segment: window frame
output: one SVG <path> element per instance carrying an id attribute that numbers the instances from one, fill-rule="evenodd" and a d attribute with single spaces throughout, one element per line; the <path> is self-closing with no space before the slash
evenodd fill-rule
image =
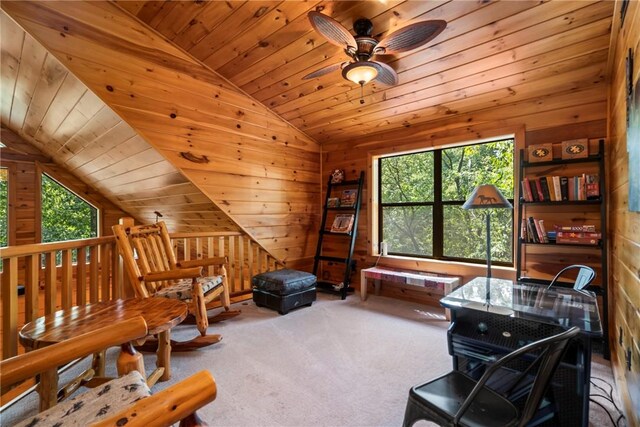
<path id="1" fill-rule="evenodd" d="M 39 168 L 37 175 L 38 176 L 38 180 L 36 188 L 38 201 L 39 211 L 37 214 L 37 232 L 39 236 L 38 241 L 43 244 L 43 238 L 43 192 L 42 184 L 44 176 L 57 184 L 96 210 L 95 232 L 96 238 L 101 236 L 101 220 L 102 210 L 100 206 L 82 196 L 76 191 L 55 177 L 48 171 Z M 71 240 L 58 240 L 54 242 L 62 242 L 69 241 Z M 86 239 L 95 238 L 93 237 L 87 237 Z"/>
<path id="2" fill-rule="evenodd" d="M 397 252 L 390 253 L 388 255 L 429 260 L 449 261 L 479 264 L 486 264 L 487 260 L 483 259 L 453 257 L 444 255 L 444 206 L 462 206 L 466 200 L 452 200 L 442 201 L 442 154 L 444 150 L 483 144 L 488 144 L 511 139 L 513 147 L 513 162 L 512 166 L 514 191 L 513 197 L 508 199 L 514 207 L 511 213 L 512 230 L 511 247 L 512 262 L 499 261 L 492 259 L 492 265 L 508 267 L 515 267 L 514 251 L 516 242 L 514 240 L 515 197 L 517 197 L 517 180 L 515 167 L 517 159 L 517 139 L 515 135 L 510 135 L 473 142 L 464 142 L 459 144 L 436 147 L 430 149 L 416 150 L 409 152 L 377 156 L 376 160 L 377 178 L 376 194 L 377 202 L 377 238 L 378 244 L 384 240 L 383 219 L 383 211 L 385 207 L 424 206 L 432 206 L 432 255 L 409 254 Z M 390 158 L 418 154 L 426 152 L 434 152 L 434 175 L 433 179 L 434 189 L 433 201 L 400 203 L 396 202 L 386 204 L 382 200 L 382 160 Z"/>

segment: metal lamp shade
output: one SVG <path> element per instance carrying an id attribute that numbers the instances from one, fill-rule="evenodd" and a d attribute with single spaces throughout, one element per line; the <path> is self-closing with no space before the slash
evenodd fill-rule
<path id="1" fill-rule="evenodd" d="M 476 187 L 463 205 L 463 209 L 474 209 L 497 208 L 514 208 L 511 204 L 493 184 L 484 184 Z"/>

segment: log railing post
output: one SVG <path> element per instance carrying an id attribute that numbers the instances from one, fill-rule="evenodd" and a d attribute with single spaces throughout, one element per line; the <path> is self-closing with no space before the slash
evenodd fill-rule
<path id="1" fill-rule="evenodd" d="M 39 302 L 40 264 L 41 257 L 39 255 L 30 255 L 26 257 L 25 261 L 25 323 L 35 320 L 39 315 Z"/>
<path id="2" fill-rule="evenodd" d="M 72 305 L 72 253 L 71 249 L 67 249 L 62 251 L 62 259 L 61 294 L 61 305 L 62 309 L 69 309 Z"/>
<path id="3" fill-rule="evenodd" d="M 56 269 L 56 252 L 46 252 L 45 255 L 45 314 L 50 314 L 56 311 L 57 289 L 56 284 L 57 280 Z"/>
<path id="4" fill-rule="evenodd" d="M 76 277 L 76 305 L 82 306 L 86 304 L 86 255 L 86 247 L 82 246 L 77 249 Z"/>
<path id="5" fill-rule="evenodd" d="M 17 285 L 18 279 L 18 261 L 17 257 L 12 257 L 3 260 L 2 289 L 2 308 L 3 312 L 2 321 L 3 330 L 2 339 L 2 353 L 3 359 L 17 355 L 17 335 L 18 305 Z"/>
<path id="6" fill-rule="evenodd" d="M 118 269 L 122 278 L 122 291 L 123 289 L 122 298 L 126 299 L 135 297 L 135 293 L 131 282 L 128 274 L 125 274 L 124 261 L 121 254 L 119 254 L 118 261 Z M 134 219 L 130 217 L 124 217 L 119 219 L 119 224 L 124 226 L 125 228 L 134 226 Z"/>

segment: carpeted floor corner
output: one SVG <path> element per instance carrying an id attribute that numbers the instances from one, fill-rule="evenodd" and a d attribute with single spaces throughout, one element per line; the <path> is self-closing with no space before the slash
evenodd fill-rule
<path id="1" fill-rule="evenodd" d="M 154 391 L 160 390 L 202 369 L 207 369 L 214 375 L 218 388 L 218 398 L 198 413 L 212 426 L 401 426 L 409 387 L 451 370 L 452 364 L 448 353 L 446 332 L 448 325 L 442 309 L 372 295 L 365 303 L 353 295 L 342 301 L 332 295 L 320 294 L 313 306 L 295 310 L 284 316 L 265 308 L 258 308 L 251 302 L 234 305 L 243 311 L 239 317 L 211 325 L 209 332 L 223 334 L 223 340 L 215 345 L 192 353 L 172 353 L 172 380 L 155 385 Z M 14 419 L 22 419 L 38 405 L 33 395 L 2 413 L 2 425 L 11 425 Z M 612 383 L 610 367 L 607 361 L 594 356 L 593 375 Z M 594 426 L 612 425 L 604 409 L 592 404 L 590 424 Z M 178 340 L 192 338 L 197 333 L 194 326 L 181 325 L 174 329 L 172 338 Z M 108 355 L 109 374 L 114 375 L 117 349 L 111 349 Z M 145 365 L 149 373 L 155 365 L 155 354 L 145 354 Z M 432 425 L 421 421 L 416 426 Z"/>

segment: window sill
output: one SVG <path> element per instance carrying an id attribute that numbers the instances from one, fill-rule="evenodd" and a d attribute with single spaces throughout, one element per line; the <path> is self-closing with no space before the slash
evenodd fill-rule
<path id="1" fill-rule="evenodd" d="M 486 264 L 480 264 L 456 261 L 430 259 L 393 255 L 379 256 L 378 265 L 399 268 L 405 268 L 411 270 L 422 270 L 435 273 L 449 274 L 467 277 L 486 276 Z M 516 269 L 515 266 L 500 266 L 492 265 L 491 269 L 493 277 L 506 279 L 515 280 Z M 376 256 L 371 258 L 374 262 L 378 257 Z"/>

